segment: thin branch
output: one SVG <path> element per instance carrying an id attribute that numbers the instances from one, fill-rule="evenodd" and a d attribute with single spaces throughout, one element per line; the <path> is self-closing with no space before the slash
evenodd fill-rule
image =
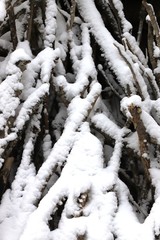
<path id="1" fill-rule="evenodd" d="M 27 39 L 30 43 L 32 31 L 33 26 L 33 22 L 34 10 L 35 5 L 34 0 L 30 0 L 30 13 L 28 21 L 27 35 Z"/>
<path id="2" fill-rule="evenodd" d="M 71 5 L 70 16 L 70 20 L 68 28 L 68 30 L 72 29 L 72 28 L 74 21 L 75 15 L 76 5 L 76 1 L 75 0 L 71 0 Z"/>
<path id="3" fill-rule="evenodd" d="M 15 16 L 13 7 L 10 0 L 9 2 L 8 0 L 7 5 L 7 13 L 9 17 L 9 21 L 10 29 L 11 37 L 13 45 L 13 49 L 15 50 L 17 46 L 18 42 L 17 33 L 15 20 Z"/>
<path id="4" fill-rule="evenodd" d="M 116 28 L 117 26 L 120 37 L 122 36 L 122 30 L 121 17 L 120 19 L 119 14 L 116 8 L 115 8 L 113 0 L 109 0 L 109 5 L 114 17 L 116 21 L 117 25 Z"/>
<path id="5" fill-rule="evenodd" d="M 148 4 L 146 0 L 143 0 L 142 3 L 144 6 L 150 18 L 152 26 L 155 32 L 156 39 L 158 47 L 160 48 L 160 30 L 157 20 L 154 10 L 151 4 Z"/>
<path id="6" fill-rule="evenodd" d="M 142 111 L 140 107 L 138 107 L 133 104 L 132 103 L 129 107 L 129 110 L 132 116 L 132 119 L 134 126 L 137 131 L 138 136 L 139 140 L 140 150 L 141 154 L 141 158 L 142 164 L 144 168 L 145 173 L 148 183 L 151 183 L 150 175 L 149 171 L 150 165 L 149 152 L 148 148 L 149 138 L 144 125 L 142 121 L 140 115 L 141 117 L 141 111 Z"/>
<path id="7" fill-rule="evenodd" d="M 150 21 L 147 21 L 148 25 L 148 34 L 147 43 L 148 49 L 149 59 L 152 66 L 153 71 L 157 66 L 157 63 L 155 58 L 154 57 L 153 49 L 154 39 L 152 26 Z"/>
<path id="8" fill-rule="evenodd" d="M 137 41 L 138 45 L 140 45 L 142 37 L 143 25 L 144 27 L 145 13 L 143 5 L 141 8 L 140 15 L 140 20 L 138 30 L 137 37 Z"/>
<path id="9" fill-rule="evenodd" d="M 115 95 L 116 95 L 121 101 L 122 97 L 118 92 L 112 85 L 106 75 L 103 69 L 100 68 L 98 69 L 103 76 L 107 82 L 107 83 Z"/>
<path id="10" fill-rule="evenodd" d="M 133 78 L 135 82 L 137 90 L 139 94 L 142 98 L 144 98 L 143 93 L 143 91 L 141 89 L 140 85 L 139 85 L 137 77 L 132 63 L 130 62 L 122 51 L 118 44 L 115 43 L 114 45 L 116 46 L 120 54 L 130 69 L 133 76 Z"/>
<path id="11" fill-rule="evenodd" d="M 14 158 L 12 157 L 8 157 L 5 161 L 4 165 L 0 172 L 0 186 L 1 184 L 0 191 L 0 198 L 1 198 L 3 194 L 6 189 L 8 182 L 8 180 L 12 166 L 13 162 L 14 162 Z"/>

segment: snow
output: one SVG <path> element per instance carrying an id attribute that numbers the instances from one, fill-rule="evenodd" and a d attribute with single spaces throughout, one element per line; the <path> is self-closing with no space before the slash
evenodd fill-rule
<path id="1" fill-rule="evenodd" d="M 27 217 L 28 217 L 28 212 L 36 208 L 33 206 L 27 207 L 29 208 L 25 211 L 23 210 L 24 206 L 23 205 L 24 201 L 23 200 L 23 196 L 26 190 L 27 190 L 27 186 L 30 181 L 34 181 L 34 177 L 36 172 L 34 164 L 32 162 L 32 157 L 31 159 L 33 148 L 34 150 L 35 138 L 35 133 L 31 133 L 31 134 L 26 135 L 24 149 L 20 166 L 19 166 L 16 174 L 15 179 L 13 182 L 11 190 L 8 190 L 2 200 L 0 208 L 1 215 L 0 217 L 0 221 L 2 224 L 0 225 L 0 229 L 1 233 L 5 233 L 1 235 L 1 239 L 7 239 L 9 238 L 15 240 L 19 239 L 19 235 L 20 235 Z M 34 117 L 34 118 L 31 122 L 31 126 L 29 127 L 33 127 L 35 124 L 37 128 L 39 124 L 40 124 L 38 115 Z M 5 232 L 8 227 L 10 231 Z"/>
<path id="2" fill-rule="evenodd" d="M 133 209 L 128 200 L 128 191 L 125 185 L 120 181 L 118 185 L 118 193 L 120 194 L 120 198 L 119 207 L 115 217 L 115 232 L 118 237 L 118 240 L 136 240 L 145 239 L 149 240 L 154 239 L 153 224 L 149 219 L 146 219 L 144 223 L 142 224 L 139 222 L 134 212 L 133 213 Z"/>
<path id="3" fill-rule="evenodd" d="M 8 50 L 9 51 L 10 50 L 12 45 L 11 44 L 9 41 L 2 39 L 0 39 L 0 46 L 3 48 Z"/>
<path id="4" fill-rule="evenodd" d="M 119 240 L 129 240 L 138 239 L 136 235 L 138 234 L 137 230 L 140 225 L 137 218 L 136 217 L 131 206 L 128 201 L 128 193 L 126 188 L 124 184 L 120 181 L 119 182 L 118 186 L 117 184 L 118 189 L 118 193 L 120 196 L 120 200 L 118 209 L 114 220 L 115 224 L 115 229 L 116 235 L 117 235 Z M 123 221 L 121 220 L 122 218 L 123 220 Z M 135 230 L 136 228 L 136 232 Z"/>
<path id="5" fill-rule="evenodd" d="M 20 5 L 16 5 L 14 8 L 14 10 L 15 14 L 16 14 L 21 11 L 25 9 L 27 9 L 27 13 L 29 10 L 29 5 L 27 1 L 25 2 L 20 3 Z"/>
<path id="6" fill-rule="evenodd" d="M 93 119 L 91 119 L 93 123 L 94 123 L 97 128 L 99 128 L 108 135 L 112 138 L 116 139 L 118 135 L 119 131 L 120 133 L 120 128 L 112 121 L 104 114 L 102 113 L 97 113 L 99 114 L 95 114 L 92 118 Z"/>
<path id="7" fill-rule="evenodd" d="M 56 21 L 57 7 L 55 1 L 48 0 L 47 2 L 46 13 L 47 13 L 46 15 L 45 26 L 46 24 L 45 31 L 46 31 L 45 34 L 46 35 L 44 43 L 45 43 L 45 47 L 52 47 L 53 43 L 53 42 L 55 39 L 56 26 L 57 27 Z"/>
<path id="8" fill-rule="evenodd" d="M 6 15 L 5 1 L 6 0 L 1 0 L 0 3 L 0 21 L 2 21 L 3 22 Z"/>
<path id="9" fill-rule="evenodd" d="M 54 120 L 53 119 L 52 124 L 54 131 L 54 133 L 57 141 L 60 138 L 62 129 L 63 129 L 64 124 L 67 117 L 67 112 L 66 108 L 62 105 L 61 104 L 59 111 L 56 116 Z"/>
<path id="10" fill-rule="evenodd" d="M 26 40 L 24 41 L 22 41 L 18 42 L 16 49 L 20 49 L 20 51 L 26 51 L 25 52 L 25 53 L 23 52 L 23 53 L 20 60 L 31 60 L 33 57 L 33 55 L 30 48 L 30 43 Z M 14 55 L 16 55 L 16 57 L 18 57 L 18 54 L 15 50 Z M 19 60 L 17 58 L 16 62 Z"/>
<path id="11" fill-rule="evenodd" d="M 98 182 L 97 181 L 102 173 L 103 162 L 102 161 L 102 146 L 98 139 L 89 132 L 88 124 L 84 122 L 80 132 L 76 134 L 76 139 L 64 169 L 62 172 L 61 178 L 57 181 L 41 201 L 38 208 L 31 214 L 27 225 L 23 234 L 22 235 L 21 240 L 29 239 L 42 239 L 44 240 L 49 238 L 49 228 L 43 223 L 48 221 L 51 213 L 55 208 L 60 199 L 67 196 L 67 200 L 62 219 L 60 222 L 58 230 L 52 232 L 51 236 L 55 239 L 65 239 L 69 237 L 75 240 L 75 234 L 84 234 L 87 226 L 87 235 L 92 239 L 98 240 L 100 235 L 102 239 L 111 239 L 112 235 L 111 231 L 112 227 L 112 223 L 113 213 L 116 207 L 116 199 L 115 194 L 111 192 L 107 193 L 107 192 L 102 193 L 100 190 L 100 184 L 104 184 L 104 181 Z M 86 216 L 85 221 L 81 221 L 85 217 L 74 218 L 68 217 L 70 216 L 79 215 L 80 210 L 75 200 L 82 193 L 89 192 L 92 191 L 92 197 L 83 212 L 84 216 Z M 95 223 L 98 227 L 93 232 L 93 223 Z"/>
<path id="12" fill-rule="evenodd" d="M 124 32 L 126 33 L 123 33 L 124 39 L 128 41 L 127 42 L 129 46 L 129 47 L 136 56 L 137 56 L 141 63 L 143 63 L 144 66 L 147 67 L 147 62 L 145 57 L 143 53 L 136 43 L 136 39 L 130 34 L 128 32 Z"/>
<path id="13" fill-rule="evenodd" d="M 9 118 L 15 116 L 15 111 L 19 104 L 19 99 L 17 95 L 16 97 L 16 91 L 20 91 L 23 89 L 23 85 L 19 82 L 19 79 L 21 75 L 19 72 L 17 73 L 7 77 L 1 84 L 0 93 L 0 99 L 1 103 L 0 110 L 0 129 L 2 130 L 6 129 L 6 124 Z M 4 133 L 7 134 L 7 133 L 8 132 Z"/>
<path id="14" fill-rule="evenodd" d="M 51 136 L 47 133 L 43 141 L 43 151 L 44 157 L 46 160 L 49 155 L 51 151 L 52 145 Z"/>
<path id="15" fill-rule="evenodd" d="M 7 147 L 14 145 L 23 132 L 25 136 L 21 159 L 17 165 L 16 174 L 11 186 L 4 194 L 0 206 L 0 240 L 76 240 L 81 237 L 91 240 L 142 240 L 154 240 L 156 235 L 160 234 L 160 171 L 158 161 L 159 156 L 155 157 L 151 163 L 149 171 L 151 176 L 152 184 L 155 188 L 154 203 L 148 215 L 141 220 L 135 210 L 134 201 L 126 185 L 120 180 L 119 175 L 121 160 L 129 162 L 130 156 L 126 159 L 121 159 L 123 152 L 128 147 L 140 156 L 138 134 L 127 128 L 128 121 L 133 121 L 129 108 L 135 106 L 140 108 L 139 116 L 143 122 L 144 126 L 152 141 L 160 144 L 159 118 L 160 114 L 159 90 L 153 72 L 148 68 L 146 58 L 138 47 L 134 38 L 129 32 L 132 27 L 125 18 L 121 1 L 117 0 L 112 0 L 122 25 L 123 38 L 128 45 L 128 49 L 117 42 L 106 28 L 93 0 L 77 0 L 77 5 L 82 19 L 76 16 L 71 30 L 67 30 L 67 23 L 70 15 L 59 7 L 55 0 L 46 0 L 46 17 L 43 24 L 39 8 L 39 15 L 36 20 L 39 25 L 41 23 L 42 50 L 35 57 L 32 53 L 29 42 L 25 40 L 24 25 L 26 21 L 26 17 L 20 16 L 16 22 L 19 42 L 16 49 L 11 52 L 10 39 L 6 33 L 0 41 L 0 45 L 9 51 L 8 56 L 0 62 L 0 130 L 4 131 L 4 135 L 0 140 L 0 167 L 2 167 L 5 160 L 2 156 Z M 103 102 L 101 95 L 102 88 L 97 79 L 97 70 L 93 58 L 93 50 L 91 46 L 91 34 L 93 34 L 103 53 L 108 64 L 116 75 L 120 85 L 128 97 L 121 96 L 120 109 L 125 120 L 120 123 L 116 117 L 108 107 L 110 99 L 108 99 L 108 105 Z M 52 90 L 54 96 L 50 96 L 49 101 L 56 101 L 55 106 L 48 110 L 56 117 L 52 121 L 52 129 L 42 129 L 42 114 L 47 113 L 43 103 Z M 41 147 L 43 155 L 43 162 L 39 169 L 35 168 L 33 156 L 37 139 L 43 135 Z M 57 229 L 50 229 L 49 222 L 54 214 L 56 214 L 61 205 L 63 209 Z M 158 99 L 151 100 L 146 82 L 147 75 L 152 80 Z M 26 16 L 29 10 L 29 1 L 25 1 L 14 9 L 17 14 L 22 10 L 26 9 Z M 5 1 L 0 0 L 0 21 L 4 21 L 6 15 L 5 8 Z M 66 54 L 70 55 L 72 69 L 65 69 Z M 159 49 L 154 45 L 154 56 L 159 57 Z M 112 139 L 111 144 L 107 146 L 105 136 Z M 18 64 L 20 62 L 26 63 L 25 69 L 21 69 Z M 13 120 L 11 129 L 7 126 L 11 118 Z M 113 103 L 113 107 L 118 107 L 119 101 Z M 98 64 L 98 69 L 102 71 L 102 65 Z M 58 112 L 54 108 L 58 101 Z M 129 86 L 131 93 L 126 92 Z M 156 112 L 157 119 L 153 118 Z"/>
<path id="16" fill-rule="evenodd" d="M 143 111 L 142 110 L 141 118 L 143 122 L 146 129 L 146 130 L 153 139 L 157 139 L 156 140 L 159 145 L 160 141 L 160 132 L 158 130 L 160 127 L 157 123 L 147 112 Z"/>
<path id="17" fill-rule="evenodd" d="M 159 115 L 159 99 L 155 101 L 149 101 L 147 100 L 142 102 L 141 98 L 137 95 L 134 95 L 130 97 L 124 97 L 121 102 L 121 109 L 126 115 L 128 119 L 130 119 L 132 118 L 131 114 L 129 110 L 129 107 L 132 106 L 140 107 L 140 118 L 141 118 L 147 133 L 159 144 L 160 142 L 160 136 L 159 131 L 156 130 L 159 129 L 159 125 L 158 124 L 150 114 L 151 109 L 153 108 L 157 111 L 158 117 Z"/>
<path id="18" fill-rule="evenodd" d="M 160 49 L 156 46 L 154 44 L 154 56 L 155 58 L 159 58 L 160 56 Z"/>
<path id="19" fill-rule="evenodd" d="M 126 144 L 127 142 L 127 147 L 128 147 L 134 151 L 138 153 L 140 152 L 139 146 L 139 142 L 137 132 L 136 132 L 134 133 L 133 133 L 125 138 Z"/>
<path id="20" fill-rule="evenodd" d="M 128 107 L 132 106 L 141 107 L 142 105 L 141 101 L 141 97 L 137 95 L 134 95 L 130 97 L 124 97 L 121 102 L 121 111 L 125 113 L 128 119 L 132 118 L 130 111 L 129 112 Z"/>
<path id="21" fill-rule="evenodd" d="M 23 41 L 25 42 L 19 42 L 15 51 L 12 52 L 9 56 L 9 57 L 6 67 L 6 73 L 10 75 L 11 74 L 18 74 L 18 73 L 20 70 L 16 64 L 21 61 L 26 63 L 30 61 L 31 61 L 32 57 L 32 56 L 28 41 Z"/>
<path id="22" fill-rule="evenodd" d="M 1 204 L 2 208 L 0 210 L 2 216 L 4 216 L 0 227 L 4 230 L 8 224 L 10 231 L 4 235 L 3 240 L 5 240 L 13 234 L 15 240 L 20 238 L 22 226 L 27 219 L 29 220 L 24 232 L 20 239 L 26 239 L 29 237 L 32 239 L 48 239 L 50 232 L 46 224 L 52 211 L 61 198 L 62 198 L 69 194 L 72 196 L 78 197 L 80 193 L 88 190 L 91 186 L 91 181 L 88 182 L 88 172 L 90 172 L 91 177 L 95 175 L 97 168 L 102 168 L 102 149 L 101 144 L 98 139 L 89 132 L 88 124 L 84 124 L 81 127 L 81 132 L 75 135 L 75 130 L 81 125 L 82 119 L 84 119 L 87 112 L 86 110 L 90 108 L 97 94 L 101 90 L 98 83 L 96 83 L 92 86 L 92 90 L 85 100 L 77 98 L 72 101 L 68 112 L 70 120 L 66 121 L 66 129 L 61 137 L 52 150 L 36 177 L 34 177 L 34 170 L 33 166 L 30 162 L 30 153 L 33 147 L 31 138 L 26 144 L 21 164 L 12 188 L 11 192 L 9 193 L 10 197 Z M 44 183 L 44 179 L 51 173 L 54 163 L 58 161 L 65 161 L 65 159 L 71 146 L 73 146 L 67 165 L 63 172 L 63 177 L 55 183 L 41 201 L 38 208 L 34 211 L 35 207 L 33 205 L 34 201 L 39 197 L 41 187 Z M 37 103 L 37 99 L 48 89 L 47 84 L 42 84 L 42 86 L 37 89 L 37 94 L 34 95 L 35 99 L 30 95 L 21 109 L 17 118 L 16 125 L 17 129 L 21 129 L 25 121 L 21 122 L 20 118 L 23 117 L 27 118 L 27 109 L 31 109 L 33 105 Z M 6 203 L 12 207 L 14 205 L 13 217 L 12 214 L 6 222 L 5 217 L 10 210 L 9 208 L 6 213 L 2 213 Z M 72 212 L 74 209 L 71 203 L 66 210 L 66 214 Z M 79 188 L 81 175 L 84 183 L 81 188 Z M 73 110 L 78 103 L 82 104 L 82 106 L 73 111 Z M 66 173 L 68 180 L 64 186 L 64 180 L 66 177 Z M 15 211 L 18 211 L 16 220 L 14 216 Z M 21 180 L 24 173 L 27 177 Z M 78 161 L 75 164 L 75 155 Z M 28 190 L 32 193 L 28 195 Z M 41 226 L 41 231 L 37 230 Z M 29 218 L 28 215 L 33 212 Z M 83 109 L 85 105 L 87 109 Z M 78 113 L 80 117 L 76 117 Z M 77 155 L 77 150 L 80 153 Z M 33 223 L 35 227 L 33 229 Z M 70 236 L 71 232 L 68 233 Z M 48 207 L 46 208 L 46 203 Z"/>
<path id="23" fill-rule="evenodd" d="M 30 94 L 32 94 L 36 89 L 36 88 L 40 87 L 42 83 L 48 83 L 49 85 L 50 78 L 52 73 L 52 69 L 55 67 L 55 63 L 57 59 L 58 59 L 60 54 L 60 51 L 57 47 L 54 51 L 52 48 L 48 47 L 42 51 L 34 58 L 32 59 L 30 63 L 28 63 L 26 71 L 23 72 L 22 82 L 24 86 L 24 91 L 23 91 L 21 96 L 23 100 L 26 100 Z M 39 74 L 40 74 L 41 80 L 37 81 L 38 75 Z M 29 51 L 28 49 L 25 51 Z"/>
<path id="24" fill-rule="evenodd" d="M 85 21 L 89 23 L 92 31 L 97 41 L 101 47 L 105 57 L 108 62 L 109 60 L 109 64 L 115 73 L 121 84 L 125 89 L 127 84 L 130 87 L 134 93 L 135 90 L 132 84 L 132 74 L 128 66 L 124 61 L 120 55 L 116 46 L 115 45 L 116 42 L 110 33 L 105 27 L 101 17 L 99 13 L 94 4 L 93 0 L 87 0 L 89 1 L 82 0 L 78 0 L 77 3 L 81 12 L 81 14 L 85 20 Z M 93 12 L 94 14 L 94 19 L 93 16 Z"/>
<path id="25" fill-rule="evenodd" d="M 44 41 L 45 47 L 52 47 L 53 43 L 55 39 L 55 34 L 57 25 L 56 22 L 56 18 L 55 20 L 57 13 L 57 7 L 55 1 L 56 0 L 47 0 L 46 7 L 46 11 L 45 28 L 45 39 Z"/>
<path id="26" fill-rule="evenodd" d="M 65 93 L 65 97 L 68 101 L 69 100 L 78 95 L 84 92 L 85 89 L 88 84 L 89 80 L 89 76 L 90 77 L 94 80 L 96 79 L 97 74 L 94 63 L 92 57 L 92 50 L 90 46 L 90 39 L 88 25 L 83 23 L 81 27 L 82 29 L 82 38 L 81 55 L 81 59 L 79 59 L 76 55 L 77 46 L 74 44 L 72 45 L 73 49 L 71 51 L 71 56 L 73 59 L 74 64 L 73 67 L 75 69 L 76 75 L 75 83 L 68 83 L 65 76 L 61 75 L 60 75 L 54 79 L 54 83 L 57 89 L 58 87 L 62 89 Z M 78 54 L 79 56 L 79 52 L 78 50 Z"/>
<path id="27" fill-rule="evenodd" d="M 121 21 L 123 28 L 123 33 L 128 32 L 132 29 L 132 24 L 131 26 L 130 22 L 127 21 L 124 15 L 122 2 L 119 0 L 113 0 L 113 2 L 114 6 L 118 13 L 119 17 L 121 20 Z"/>
<path id="28" fill-rule="evenodd" d="M 33 59 L 31 63 L 28 67 L 28 70 L 35 71 L 33 72 L 38 73 L 41 67 L 41 78 L 43 83 L 48 82 L 49 82 L 51 73 L 51 71 L 55 65 L 55 61 L 58 60 L 60 53 L 60 51 L 57 47 L 54 51 L 52 48 L 48 47 L 45 48 L 45 49 L 38 54 L 36 58 Z"/>
<path id="29" fill-rule="evenodd" d="M 24 103 L 15 122 L 15 127 L 18 131 L 22 129 L 27 121 L 28 121 L 30 116 L 36 107 L 36 106 L 45 96 L 48 92 L 49 91 L 49 87 L 47 83 L 44 83 L 31 94 L 30 95 L 26 101 Z"/>

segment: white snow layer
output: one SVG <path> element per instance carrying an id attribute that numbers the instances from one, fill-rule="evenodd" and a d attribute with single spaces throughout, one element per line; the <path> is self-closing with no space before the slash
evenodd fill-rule
<path id="1" fill-rule="evenodd" d="M 106 113 L 90 114 L 90 120 L 95 126 L 114 139 L 115 143 L 108 165 L 104 168 L 103 146 L 101 141 L 90 132 L 89 124 L 86 120 L 101 92 L 101 86 L 96 80 L 97 74 L 92 57 L 92 50 L 90 46 L 89 26 L 103 50 L 106 59 L 110 62 L 123 87 L 129 85 L 134 94 L 135 90 L 131 70 L 120 55 L 117 46 L 123 51 L 123 47 L 118 45 L 105 27 L 101 17 L 96 8 L 93 0 L 77 0 L 78 6 L 87 24 L 81 24 L 82 38 L 82 46 L 73 41 L 71 45 L 71 57 L 74 63 L 73 68 L 76 74 L 72 76 L 74 83 L 68 83 L 63 67 L 60 75 L 54 78 L 55 87 L 63 90 L 66 98 L 71 104 L 64 110 L 62 106 L 53 123 L 56 128 L 60 117 L 64 118 L 58 123 L 64 125 L 63 134 L 56 133 L 57 140 L 52 149 L 50 136 L 47 131 L 43 142 L 43 146 L 45 160 L 37 174 L 31 158 L 35 140 L 34 132 L 26 136 L 21 162 L 11 188 L 4 195 L 0 207 L 0 240 L 76 240 L 78 236 L 86 235 L 88 240 L 113 240 L 116 235 L 116 240 L 154 240 L 154 233 L 160 234 L 160 174 L 159 170 L 151 166 L 150 172 L 155 190 L 155 202 L 149 214 L 144 223 L 140 223 L 135 214 L 129 200 L 130 193 L 124 183 L 119 180 L 118 176 L 123 140 L 139 154 L 138 143 L 138 137 L 136 133 L 126 137 L 129 132 L 125 127 L 121 129 L 117 124 L 112 121 Z M 59 48 L 51 49 L 57 33 L 59 38 L 63 43 L 68 36 L 63 23 L 64 31 L 57 29 L 56 17 L 65 21 L 58 11 L 55 0 L 47 0 L 46 10 L 47 8 L 45 35 L 45 49 L 33 58 L 28 42 L 19 42 L 16 50 L 8 56 L 8 60 L 3 63 L 9 75 L 5 79 L 0 86 L 0 127 L 2 131 L 9 117 L 14 117 L 17 113 L 13 128 L 14 132 L 9 134 L 5 131 L 5 137 L 0 140 L 0 151 L 3 152 L 3 148 L 7 142 L 14 140 L 23 128 L 33 112 L 49 91 L 49 87 L 52 70 L 57 64 L 59 68 L 63 66 L 58 59 L 65 56 L 65 48 L 60 44 L 56 43 Z M 134 95 L 121 101 L 121 108 L 129 119 L 131 117 L 128 107 L 133 104 L 142 108 L 141 118 L 149 135 L 160 143 L 159 126 L 149 113 L 152 107 L 160 114 L 159 101 L 150 101 L 145 83 L 139 72 L 139 64 L 134 64 L 133 69 L 136 74 L 137 81 L 143 92 L 144 102 L 139 96 Z M 130 38 L 129 31 L 131 26 L 124 18 L 121 1 L 117 0 L 112 0 L 122 21 L 124 37 L 135 45 L 134 39 Z M 52 174 L 58 163 L 58 167 L 64 167 L 60 178 L 56 179 L 53 185 L 41 200 L 40 197 L 47 180 Z M 66 201 L 57 230 L 50 231 L 48 223 L 51 217 L 57 210 L 57 206 Z M 0 0 L 0 21 L 4 20 L 6 14 L 5 9 L 5 0 Z M 30 61 L 23 73 L 14 64 L 19 61 Z M 37 112 L 29 126 L 39 128 L 39 117 Z M 20 103 L 15 91 L 23 91 L 21 96 L 24 102 L 16 114 L 16 110 Z M 144 56 L 133 46 L 139 60 L 146 64 Z M 92 81 L 88 94 L 86 89 L 89 84 L 89 76 Z M 128 62 L 133 60 L 124 53 Z M 83 206 L 84 198 L 88 200 Z M 37 207 L 37 199 L 40 201 Z M 81 96 L 84 91 L 83 99 Z"/>
<path id="2" fill-rule="evenodd" d="M 46 24 L 45 31 L 45 38 L 44 43 L 45 47 L 52 47 L 53 45 L 54 39 L 55 41 L 55 36 L 57 24 L 56 23 L 56 18 L 55 20 L 57 13 L 57 6 L 55 2 L 55 0 L 47 0 L 46 5 L 46 13 L 45 26 Z"/>
<path id="3" fill-rule="evenodd" d="M 0 3 L 0 21 L 2 21 L 3 22 L 6 15 L 6 9 L 5 4 L 5 0 L 1 0 Z"/>
<path id="4" fill-rule="evenodd" d="M 23 240 L 30 238 L 32 240 L 41 239 L 45 240 L 49 239 L 50 235 L 49 229 L 46 225 L 52 212 L 56 211 L 56 206 L 63 197 L 67 197 L 66 207 L 65 208 L 58 229 L 52 232 L 52 239 L 75 239 L 75 236 L 84 234 L 87 228 L 87 234 L 90 239 L 111 239 L 112 235 L 111 231 L 112 225 L 112 215 L 116 207 L 116 200 L 115 193 L 106 193 L 108 182 L 106 182 L 106 191 L 103 185 L 105 183 L 98 177 L 101 175 L 105 177 L 103 170 L 103 161 L 102 146 L 98 139 L 91 134 L 86 122 L 81 128 L 81 132 L 76 134 L 75 138 L 76 138 L 71 152 L 67 160 L 66 166 L 62 172 L 61 178 L 56 182 L 45 197 L 41 201 L 38 208 L 31 214 L 24 232 L 20 239 Z M 84 208 L 83 213 L 84 216 L 80 217 L 81 210 L 77 203 L 77 198 L 82 194 L 87 192 L 89 194 L 91 190 L 92 194 L 92 197 L 89 204 Z M 96 224 L 97 228 L 94 232 L 92 225 Z M 104 192 L 102 192 L 100 188 L 104 188 Z M 79 218 L 72 218 L 76 216 Z"/>
<path id="5" fill-rule="evenodd" d="M 134 93 L 134 88 L 132 82 L 132 74 L 128 66 L 125 62 L 120 55 L 118 50 L 114 43 L 116 43 L 110 32 L 107 29 L 104 24 L 100 14 L 97 9 L 93 0 L 79 0 L 77 1 L 80 11 L 81 9 L 81 15 L 84 17 L 85 21 L 89 23 L 91 27 L 91 30 L 96 38 L 97 42 L 99 43 L 101 47 L 105 57 L 109 62 L 111 67 L 124 88 L 125 88 L 127 84 L 133 91 Z M 93 16 L 94 13 L 94 18 Z"/>

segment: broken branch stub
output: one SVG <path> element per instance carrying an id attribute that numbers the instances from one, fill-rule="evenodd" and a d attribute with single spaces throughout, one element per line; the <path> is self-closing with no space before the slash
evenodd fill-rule
<path id="1" fill-rule="evenodd" d="M 149 171 L 150 165 L 149 152 L 148 148 L 149 138 L 142 120 L 141 117 L 141 112 L 142 112 L 141 108 L 136 106 L 133 104 L 132 103 L 129 107 L 129 111 L 130 111 L 132 117 L 132 121 L 137 132 L 139 140 L 139 145 L 140 149 L 141 159 L 145 174 L 148 182 L 150 183 L 151 181 Z"/>

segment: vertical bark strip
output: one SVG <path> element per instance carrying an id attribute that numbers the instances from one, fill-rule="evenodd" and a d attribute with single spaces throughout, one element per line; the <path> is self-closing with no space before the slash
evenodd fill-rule
<path id="1" fill-rule="evenodd" d="M 138 136 L 139 140 L 139 144 L 141 156 L 141 159 L 144 170 L 148 183 L 151 183 L 150 175 L 149 170 L 150 166 L 150 162 L 148 146 L 149 142 L 148 133 L 147 135 L 146 130 L 140 116 L 141 116 L 141 108 L 133 105 L 132 104 L 129 108 L 129 110 L 132 116 L 133 120 L 132 119 L 135 128 L 137 131 Z"/>
<path id="2" fill-rule="evenodd" d="M 10 32 L 13 46 L 13 49 L 16 49 L 18 42 L 17 34 L 16 25 L 16 21 L 14 12 L 14 8 L 13 7 L 11 1 L 9 1 L 6 3 L 7 7 L 7 12 L 9 19 Z"/>
<path id="3" fill-rule="evenodd" d="M 30 5 L 30 11 L 28 19 L 27 32 L 27 36 L 26 38 L 30 43 L 31 39 L 33 28 L 34 15 L 35 1 L 34 0 L 30 0 L 29 7 Z"/>

